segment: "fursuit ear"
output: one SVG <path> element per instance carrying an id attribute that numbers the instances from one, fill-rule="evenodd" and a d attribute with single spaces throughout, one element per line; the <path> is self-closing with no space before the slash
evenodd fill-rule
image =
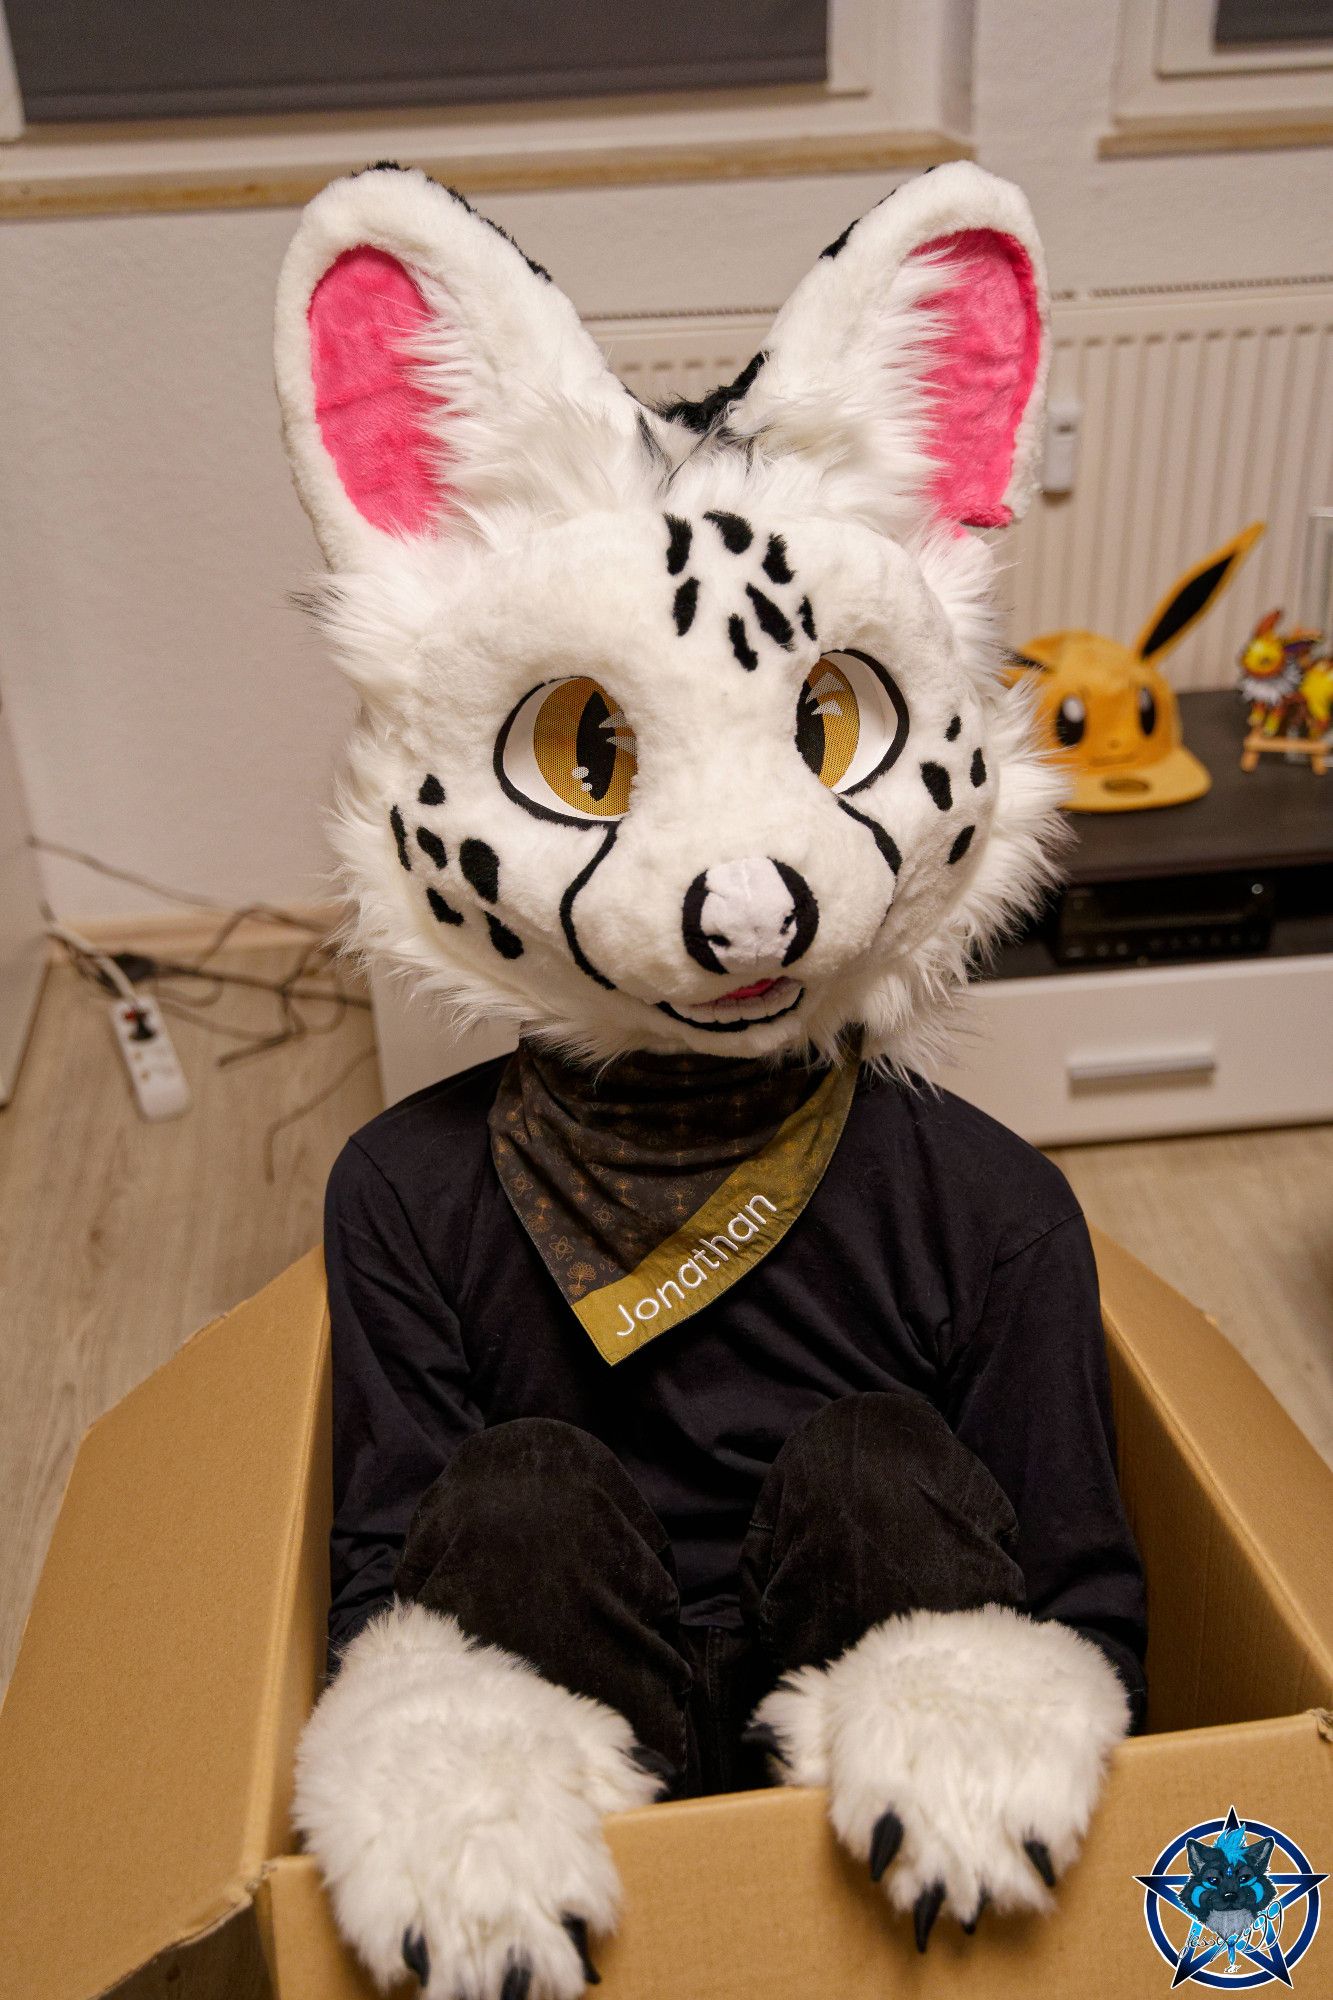
<path id="1" fill-rule="evenodd" d="M 841 502 L 898 532 L 922 516 L 956 527 L 1002 527 L 1022 513 L 1032 490 L 1040 441 L 1047 362 L 1047 289 L 1042 251 L 1027 202 L 1017 188 L 961 161 L 940 167 L 900 187 L 830 244 L 776 318 L 763 365 L 727 415 L 727 427 L 776 450 L 795 450 L 820 459 Z"/>
<path id="2" fill-rule="evenodd" d="M 562 292 L 502 231 L 422 172 L 385 165 L 332 183 L 307 207 L 281 269 L 275 316 L 275 366 L 285 439 L 299 492 L 327 560 L 334 569 L 373 569 L 397 543 L 440 538 L 486 508 L 552 499 L 537 492 L 543 466 L 558 484 L 559 468 L 637 436 L 635 408 Z"/>

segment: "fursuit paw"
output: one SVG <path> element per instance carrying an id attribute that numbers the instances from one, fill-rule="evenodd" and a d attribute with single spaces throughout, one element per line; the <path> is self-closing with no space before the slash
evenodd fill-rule
<path id="1" fill-rule="evenodd" d="M 600 1825 L 605 1814 L 650 1803 L 661 1790 L 662 1772 L 635 1744 L 628 1722 L 608 1707 L 555 1686 L 514 1655 L 470 1641 L 453 1619 L 402 1603 L 369 1624 L 349 1648 L 338 1677 L 319 1702 L 298 1747 L 294 1819 L 323 1874 L 340 1932 L 384 1989 L 411 1970 L 432 2000 L 573 2000 L 597 1980 L 587 1935 L 614 1927 L 620 1889 Z"/>
<path id="2" fill-rule="evenodd" d="M 990 1606 L 960 1613 L 919 1612 L 885 1621 L 829 1666 L 805 1668 L 789 1676 L 759 1705 L 747 1736 L 767 1749 L 783 1782 L 829 1787 L 831 1821 L 843 1844 L 881 1880 L 893 1906 L 913 1914 L 917 1948 L 924 1951 L 935 1919 L 946 1908 L 970 1932 L 988 1903 L 1005 1912 L 1048 1909 L 1055 1881 L 1075 1858 L 1096 1802 L 1109 1752 L 1128 1727 L 1128 1704 L 1121 1682 L 1102 1652 L 1071 1629 Z"/>

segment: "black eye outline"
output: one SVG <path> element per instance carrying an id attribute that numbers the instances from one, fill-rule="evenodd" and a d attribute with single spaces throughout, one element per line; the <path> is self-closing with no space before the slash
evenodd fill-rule
<path id="1" fill-rule="evenodd" d="M 1068 695 L 1061 700 L 1055 712 L 1054 727 L 1057 739 L 1063 748 L 1074 749 L 1085 737 L 1087 726 L 1087 707 L 1082 698 L 1076 695 Z M 1073 705 L 1077 706 L 1079 712 L 1077 716 L 1068 716 L 1065 711 Z"/>
<path id="2" fill-rule="evenodd" d="M 499 732 L 493 753 L 493 769 L 500 788 L 507 797 L 535 817 L 551 823 L 575 827 L 609 830 L 618 827 L 627 815 L 583 815 L 561 812 L 536 801 L 519 789 L 509 777 L 503 764 L 510 735 L 519 716 L 531 700 L 545 689 L 553 689 L 566 681 L 583 678 L 596 680 L 594 675 L 559 675 L 550 680 L 538 683 L 528 689 L 510 711 Z"/>
<path id="3" fill-rule="evenodd" d="M 1141 732 L 1146 737 L 1151 737 L 1155 733 L 1160 717 L 1157 701 L 1151 689 L 1145 685 L 1139 685 L 1136 696 L 1136 710 Z M 1148 713 L 1145 720 L 1145 708 Z"/>
<path id="4" fill-rule="evenodd" d="M 825 645 L 821 648 L 819 656 L 803 679 L 801 687 L 817 669 L 820 660 L 829 659 L 836 664 L 839 657 L 853 658 L 872 673 L 886 695 L 895 717 L 895 732 L 883 756 L 869 773 L 852 784 L 824 787 L 835 797 L 844 798 L 854 796 L 876 782 L 901 756 L 910 732 L 910 721 L 906 700 L 891 674 L 871 656 L 856 648 Z M 812 768 L 802 754 L 802 761 L 808 771 Z M 800 690 L 797 699 L 799 715 Z"/>

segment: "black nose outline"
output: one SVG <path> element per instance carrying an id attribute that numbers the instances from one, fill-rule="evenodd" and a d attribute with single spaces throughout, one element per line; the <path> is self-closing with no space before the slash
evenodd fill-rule
<path id="1" fill-rule="evenodd" d="M 768 857 L 791 897 L 792 908 L 783 924 L 783 931 L 791 929 L 792 934 L 782 960 L 783 966 L 795 963 L 809 948 L 818 930 L 819 914 L 817 900 L 804 877 L 790 865 Z M 702 910 L 708 894 L 708 871 L 704 870 L 694 878 L 686 892 L 682 908 L 682 937 L 687 952 L 704 970 L 725 975 L 728 969 L 715 954 L 714 945 L 726 948 L 730 941 L 720 934 L 706 934 L 702 928 Z"/>

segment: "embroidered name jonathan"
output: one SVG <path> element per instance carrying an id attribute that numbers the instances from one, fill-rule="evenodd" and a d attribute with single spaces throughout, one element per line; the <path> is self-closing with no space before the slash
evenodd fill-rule
<path id="1" fill-rule="evenodd" d="M 638 1323 L 654 1320 L 660 1312 L 669 1313 L 685 1303 L 685 1290 L 695 1291 L 709 1284 L 709 1273 L 719 1271 L 736 1253 L 737 1246 L 752 1240 L 778 1216 L 776 1206 L 764 1195 L 755 1195 L 748 1199 L 726 1225 L 726 1232 L 704 1238 L 695 1247 L 692 1255 L 680 1264 L 676 1279 L 667 1279 L 655 1291 L 647 1292 L 635 1302 L 633 1315 L 622 1301 L 618 1309 L 625 1324 L 614 1329 L 619 1339 L 636 1334 L 639 1329 Z"/>

